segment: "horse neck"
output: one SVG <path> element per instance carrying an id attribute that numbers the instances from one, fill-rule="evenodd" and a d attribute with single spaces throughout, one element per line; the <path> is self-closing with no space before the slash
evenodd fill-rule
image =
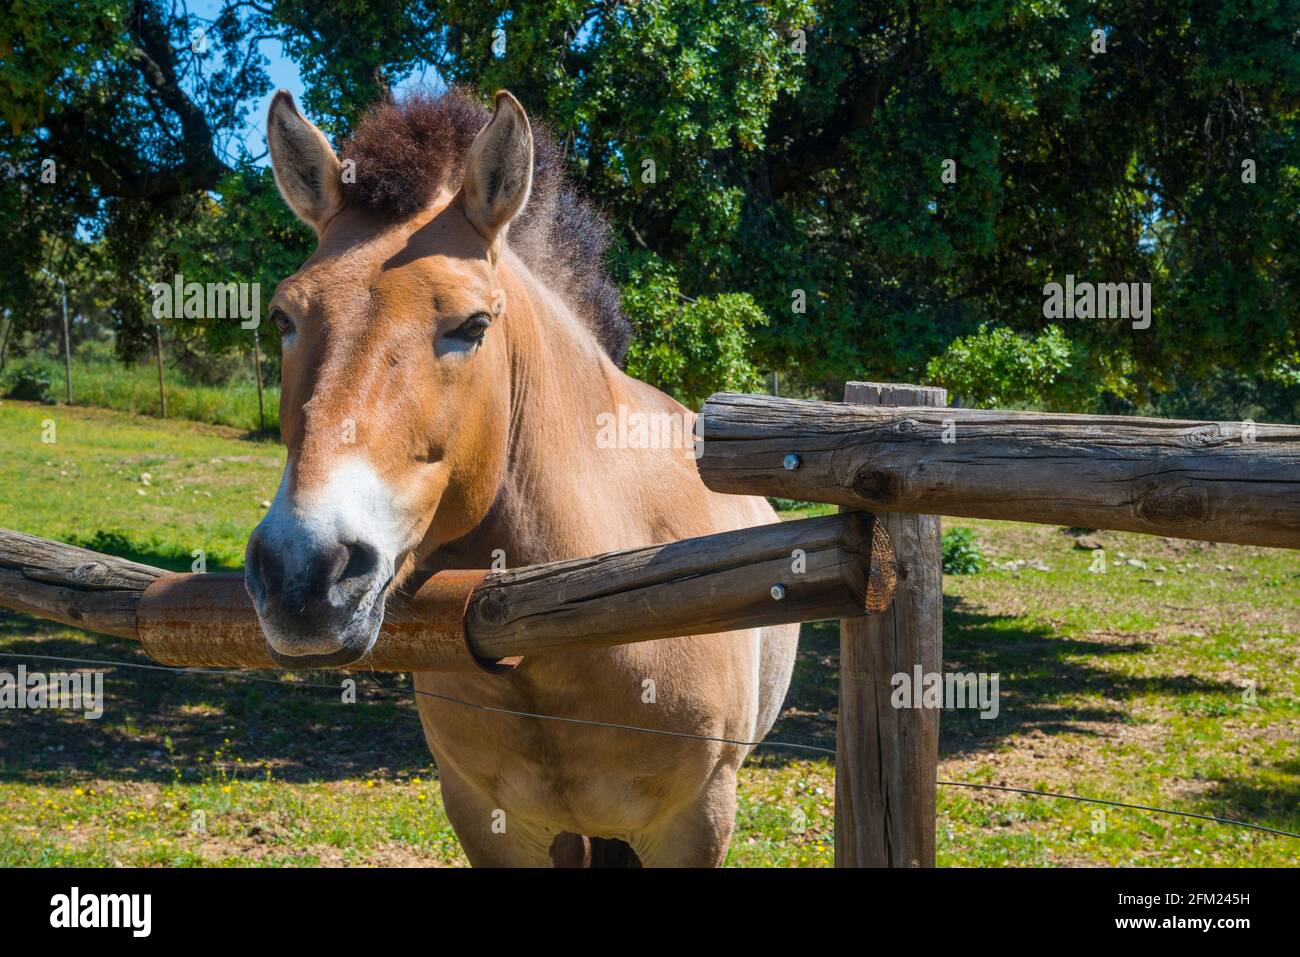
<path id="1" fill-rule="evenodd" d="M 599 414 L 641 407 L 656 394 L 633 383 L 614 365 L 585 323 L 517 259 L 509 256 L 503 285 L 513 313 L 506 329 L 510 363 L 510 444 L 507 464 L 493 509 L 472 535 L 480 546 L 503 549 L 511 566 L 587 554 L 604 549 L 640 543 L 638 505 L 653 498 L 657 471 L 643 452 L 637 462 L 618 449 L 597 449 L 596 428 Z"/>

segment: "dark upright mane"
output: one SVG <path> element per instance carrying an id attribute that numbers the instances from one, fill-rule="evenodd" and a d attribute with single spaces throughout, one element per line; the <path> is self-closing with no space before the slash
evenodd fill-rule
<path id="1" fill-rule="evenodd" d="M 342 147 L 341 158 L 355 160 L 355 183 L 346 186 L 348 201 L 359 203 L 381 215 L 399 221 L 424 209 L 441 189 L 459 188 L 469 147 L 491 115 L 468 93 L 454 88 L 438 96 L 421 93 L 410 94 L 399 102 L 386 98 L 368 110 L 354 134 Z M 609 229 L 602 217 L 565 182 L 562 156 L 546 129 L 534 123 L 534 169 L 531 195 L 524 209 L 511 225 L 506 243 L 587 322 L 608 354 L 619 366 L 623 365 L 632 328 L 622 313 L 618 294 L 605 271 L 604 258 L 609 242 Z"/>

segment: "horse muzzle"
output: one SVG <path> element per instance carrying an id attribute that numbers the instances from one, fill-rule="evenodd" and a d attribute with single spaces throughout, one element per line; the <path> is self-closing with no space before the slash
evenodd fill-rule
<path id="1" fill-rule="evenodd" d="M 259 527 L 250 538 L 246 552 L 245 587 L 253 601 L 270 655 L 277 663 L 289 668 L 338 667 L 354 663 L 371 650 L 383 623 L 386 595 L 393 578 L 393 566 L 377 548 L 363 542 L 288 545 L 267 537 Z"/>

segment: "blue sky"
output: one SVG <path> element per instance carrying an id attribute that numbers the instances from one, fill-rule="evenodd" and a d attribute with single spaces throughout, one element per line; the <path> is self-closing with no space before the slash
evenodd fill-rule
<path id="1" fill-rule="evenodd" d="M 251 155 L 258 156 L 265 152 L 265 117 L 275 90 L 288 89 L 298 101 L 302 99 L 304 88 L 299 69 L 284 53 L 281 42 L 275 41 L 261 41 L 258 45 L 260 52 L 269 60 L 268 73 L 274 88 L 251 105 L 245 117 L 244 142 Z M 210 23 L 222 8 L 222 0 L 190 0 L 189 13 Z M 268 158 L 263 156 L 261 163 L 268 163 Z"/>
<path id="2" fill-rule="evenodd" d="M 260 165 L 269 164 L 269 157 L 261 155 L 266 151 L 265 134 L 265 122 L 267 110 L 276 90 L 286 89 L 301 103 L 304 91 L 302 77 L 296 64 L 285 55 L 282 45 L 279 41 L 264 40 L 258 43 L 259 50 L 268 61 L 267 71 L 273 87 L 268 93 L 251 104 L 246 114 L 242 138 L 249 153 L 254 156 L 261 156 Z M 399 93 L 406 89 L 427 85 L 439 86 L 440 79 L 435 68 L 416 69 L 411 75 L 401 78 L 395 85 L 395 91 Z M 210 22 L 221 9 L 222 0 L 190 0 L 189 10 L 192 15 Z M 231 143 L 231 153 L 237 152 L 236 145 Z"/>
<path id="3" fill-rule="evenodd" d="M 246 118 L 245 143 L 250 153 L 256 156 L 265 152 L 265 123 L 267 111 L 275 91 L 281 89 L 288 89 L 298 101 L 302 100 L 304 89 L 300 73 L 296 64 L 284 55 L 281 44 L 277 41 L 261 41 L 259 45 L 261 52 L 269 59 L 268 73 L 274 88 L 254 104 Z M 268 157 L 263 157 L 262 163 L 270 162 Z"/>

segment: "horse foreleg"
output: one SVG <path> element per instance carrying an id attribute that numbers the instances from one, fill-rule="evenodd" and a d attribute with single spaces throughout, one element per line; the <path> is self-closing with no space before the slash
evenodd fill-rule
<path id="1" fill-rule="evenodd" d="M 656 821 L 651 827 L 630 835 L 629 842 L 645 867 L 720 867 L 724 861 L 734 826 L 736 810 L 736 768 L 724 766 L 717 769 L 697 800 Z"/>
<path id="2" fill-rule="evenodd" d="M 552 835 L 533 825 L 510 815 L 506 809 L 498 807 L 491 797 L 469 786 L 448 768 L 440 768 L 441 795 L 448 818 L 471 865 L 475 867 L 550 867 L 553 863 L 550 851 Z"/>

